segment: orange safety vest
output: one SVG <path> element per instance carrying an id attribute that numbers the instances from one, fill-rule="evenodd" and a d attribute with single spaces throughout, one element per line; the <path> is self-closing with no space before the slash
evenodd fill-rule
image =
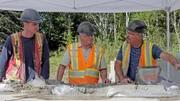
<path id="1" fill-rule="evenodd" d="M 11 35 L 13 51 L 13 58 L 9 60 L 8 64 L 7 65 L 5 78 L 3 79 L 14 80 L 25 82 L 26 75 L 25 74 L 25 66 L 24 61 L 23 50 L 21 36 L 22 36 L 20 32 L 18 33 L 16 33 Z M 36 33 L 35 36 L 35 57 L 34 55 L 35 59 L 35 69 L 38 75 L 40 75 L 41 71 L 42 55 L 43 38 L 43 35 L 39 33 Z"/>
<path id="2" fill-rule="evenodd" d="M 70 57 L 69 72 L 69 82 L 73 84 L 94 84 L 98 83 L 99 79 L 99 70 L 102 56 L 103 52 L 104 52 L 102 48 L 94 44 L 92 46 L 91 50 L 89 54 L 88 59 L 89 60 L 85 61 L 82 49 L 82 47 L 78 47 L 78 43 L 68 44 L 68 52 L 70 53 Z"/>
<path id="3" fill-rule="evenodd" d="M 142 66 L 156 66 L 156 62 L 152 55 L 152 50 L 153 44 L 148 42 L 144 41 L 142 46 L 141 48 L 141 52 L 140 57 L 139 64 L 140 68 Z M 130 55 L 130 53 L 131 45 L 125 41 L 124 43 L 123 41 L 122 50 L 122 54 L 123 58 L 122 63 L 122 67 L 124 75 L 127 76 L 127 72 L 129 67 Z"/>

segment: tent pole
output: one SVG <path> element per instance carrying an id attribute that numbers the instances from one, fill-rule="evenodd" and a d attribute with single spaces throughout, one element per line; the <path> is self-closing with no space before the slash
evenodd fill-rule
<path id="1" fill-rule="evenodd" d="M 170 18 L 169 20 L 170 14 L 169 15 L 170 11 L 170 8 L 168 8 L 166 9 L 167 19 L 166 17 L 167 25 L 167 52 L 170 53 L 170 30 L 169 25 L 170 27 L 170 20 L 169 22 Z M 170 64 L 171 63 L 167 62 L 167 80 L 171 79 L 170 78 Z"/>
<path id="2" fill-rule="evenodd" d="M 128 25 L 129 20 L 128 17 L 129 19 L 128 12 L 126 12 L 126 13 L 126 28 Z"/>

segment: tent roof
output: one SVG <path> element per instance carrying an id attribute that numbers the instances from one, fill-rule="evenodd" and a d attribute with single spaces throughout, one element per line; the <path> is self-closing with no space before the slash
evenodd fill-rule
<path id="1" fill-rule="evenodd" d="M 166 10 L 168 7 L 170 11 L 177 10 L 180 6 L 180 0 L 0 0 L 0 9 L 3 10 L 9 10 L 22 11 L 27 8 L 32 8 L 42 12 L 135 12 L 153 10 Z"/>

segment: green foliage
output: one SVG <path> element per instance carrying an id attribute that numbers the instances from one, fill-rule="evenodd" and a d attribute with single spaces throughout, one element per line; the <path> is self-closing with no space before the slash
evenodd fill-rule
<path id="1" fill-rule="evenodd" d="M 105 51 L 105 57 L 109 68 L 110 61 L 115 59 L 117 55 L 120 47 L 122 43 L 126 38 L 126 22 L 127 18 L 125 13 L 50 13 L 46 12 L 44 13 L 40 13 L 43 22 L 40 25 L 40 32 L 45 34 L 48 41 L 51 52 L 51 60 L 50 58 L 51 66 L 51 72 L 56 72 L 60 62 L 63 54 L 66 49 L 66 45 L 70 43 L 78 41 L 77 34 L 76 30 L 78 25 L 83 21 L 89 21 L 95 26 L 96 32 L 94 43 L 103 47 Z M 146 24 L 148 28 L 146 34 L 144 35 L 144 39 L 152 42 L 156 44 L 161 48 L 167 52 L 167 32 L 166 11 L 148 11 L 146 12 L 139 12 L 129 13 L 129 23 L 133 20 L 138 19 L 143 20 Z M 22 30 L 22 26 L 20 21 L 18 20 L 21 12 L 8 11 L 4 11 L 0 10 L 0 42 L 1 48 L 6 39 L 8 34 Z M 171 49 L 170 53 L 177 57 L 177 53 L 180 49 L 180 10 L 178 10 L 170 13 L 170 42 Z"/>
<path id="2" fill-rule="evenodd" d="M 118 52 L 122 42 L 120 40 L 119 42 L 108 40 L 110 39 L 105 37 L 102 39 L 98 37 L 96 37 L 95 40 L 94 44 L 95 43 L 97 45 L 101 46 L 104 50 L 105 51 L 104 54 L 108 68 L 109 70 L 110 66 L 110 61 L 114 60 L 117 56 Z"/>
<path id="3" fill-rule="evenodd" d="M 0 32 L 6 34 L 10 34 L 21 30 L 22 29 L 21 24 L 21 23 L 18 19 L 20 16 L 20 12 L 6 11 L 1 10 L 3 11 L 1 11 L 0 9 Z"/>
<path id="4" fill-rule="evenodd" d="M 61 24 L 65 22 L 66 22 L 65 19 L 66 18 L 66 14 L 52 13 L 41 13 L 41 14 L 43 21 L 40 26 L 40 32 L 44 33 L 46 35 L 48 42 L 49 40 L 49 45 L 50 49 L 55 50 L 57 50 L 59 46 L 59 45 L 63 45 L 64 43 L 63 34 L 66 27 Z"/>
<path id="5" fill-rule="evenodd" d="M 63 56 L 66 49 L 64 47 L 63 49 L 59 48 L 59 49 L 55 51 L 51 51 L 50 55 L 51 53 L 50 60 L 50 78 L 56 79 L 57 70 L 58 70 L 60 62 L 61 62 L 62 56 Z"/>
<path id="6" fill-rule="evenodd" d="M 1 54 L 2 47 L 5 42 L 5 39 L 6 41 L 8 35 L 15 32 L 19 31 L 21 29 L 21 25 L 19 20 L 18 20 L 20 13 L 20 12 L 5 11 L 1 11 L 0 9 L 0 52 Z"/>
<path id="7" fill-rule="evenodd" d="M 50 58 L 50 78 L 56 78 L 56 74 L 59 66 L 59 64 L 61 60 L 61 56 L 58 55 L 57 57 L 57 55 Z"/>

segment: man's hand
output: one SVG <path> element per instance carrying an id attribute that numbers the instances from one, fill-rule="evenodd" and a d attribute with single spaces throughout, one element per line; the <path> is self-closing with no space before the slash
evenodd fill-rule
<path id="1" fill-rule="evenodd" d="M 132 80 L 130 78 L 126 77 L 127 78 L 123 78 L 120 82 L 122 84 L 127 84 L 132 83 Z"/>
<path id="2" fill-rule="evenodd" d="M 110 80 L 106 78 L 107 79 L 102 80 L 103 83 L 111 83 L 111 80 Z"/>
<path id="3" fill-rule="evenodd" d="M 176 70 L 180 70 L 180 64 L 176 64 L 175 67 Z"/>

